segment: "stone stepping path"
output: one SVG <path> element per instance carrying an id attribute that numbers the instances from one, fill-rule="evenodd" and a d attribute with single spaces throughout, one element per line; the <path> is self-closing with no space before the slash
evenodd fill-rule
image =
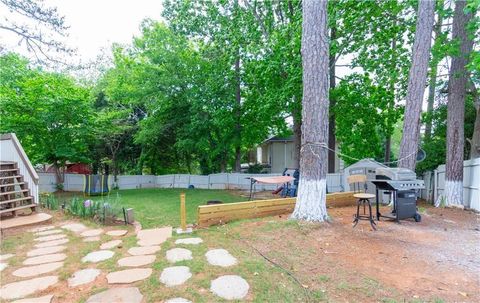
<path id="1" fill-rule="evenodd" d="M 249 288 L 249 284 L 242 277 L 235 275 L 224 275 L 212 281 L 210 289 L 213 293 L 222 298 L 228 300 L 239 300 L 244 298 L 248 293 Z"/>
<path id="2" fill-rule="evenodd" d="M 131 283 L 143 280 L 149 277 L 152 273 L 152 268 L 136 268 L 134 269 L 130 269 L 114 272 L 109 273 L 106 277 L 109 284 L 122 284 Z"/>
<path id="3" fill-rule="evenodd" d="M 105 233 L 108 235 L 111 236 L 124 236 L 129 231 L 125 230 L 112 230 Z"/>
<path id="4" fill-rule="evenodd" d="M 118 260 L 117 262 L 119 266 L 130 267 L 137 267 L 142 266 L 153 263 L 155 260 L 156 256 L 154 255 L 142 255 L 140 256 L 135 256 L 125 257 Z"/>
<path id="5" fill-rule="evenodd" d="M 175 248 L 168 250 L 166 253 L 166 258 L 170 263 L 174 263 L 186 260 L 191 260 L 192 258 L 192 253 L 190 250 L 182 248 Z"/>
<path id="6" fill-rule="evenodd" d="M 35 265 L 47 263 L 63 261 L 67 258 L 67 255 L 63 253 L 56 253 L 58 254 L 39 255 L 41 256 L 32 257 L 27 259 L 22 263 L 25 265 Z"/>
<path id="7" fill-rule="evenodd" d="M 205 255 L 209 264 L 216 266 L 227 267 L 232 266 L 237 264 L 237 259 L 230 254 L 227 250 L 223 249 L 212 249 L 214 250 L 209 250 Z"/>
<path id="8" fill-rule="evenodd" d="M 0 289 L 0 298 L 8 300 L 11 299 L 15 299 L 25 297 L 34 293 L 40 291 L 44 290 L 58 282 L 58 276 L 45 276 L 41 277 L 23 281 L 10 283 L 2 286 Z"/>
<path id="9" fill-rule="evenodd" d="M 64 263 L 65 262 L 52 262 L 54 263 L 49 263 L 19 268 L 12 273 L 14 276 L 21 277 L 31 277 L 40 275 L 54 271 L 62 267 Z"/>
<path id="10" fill-rule="evenodd" d="M 8 267 L 8 264 L 6 263 L 0 263 L 0 272 L 4 270 L 4 269 Z"/>
<path id="11" fill-rule="evenodd" d="M 0 255 L 0 261 L 5 261 L 14 256 L 14 254 L 2 254 L 4 255 Z"/>
<path id="12" fill-rule="evenodd" d="M 128 250 L 128 252 L 129 254 L 134 256 L 143 255 L 147 255 L 154 254 L 159 251 L 160 251 L 161 247 L 157 245 L 153 245 L 155 246 L 149 246 L 133 247 Z"/>
<path id="13" fill-rule="evenodd" d="M 114 252 L 109 250 L 101 250 L 97 251 L 91 252 L 82 258 L 82 262 L 84 263 L 88 262 L 95 263 L 99 262 L 112 258 L 114 254 Z"/>
<path id="14" fill-rule="evenodd" d="M 44 236 L 56 234 L 62 233 L 63 231 L 59 229 L 51 229 L 49 230 L 43 231 L 35 233 L 36 236 Z"/>
<path id="15" fill-rule="evenodd" d="M 52 295 L 47 295 L 42 297 L 32 298 L 22 299 L 11 302 L 12 303 L 50 303 L 52 300 L 54 296 Z"/>
<path id="16" fill-rule="evenodd" d="M 146 246 L 159 245 L 166 241 L 166 240 L 172 236 L 172 227 L 162 227 L 164 228 L 160 228 L 140 230 L 137 234 L 138 244 L 140 246 Z"/>
<path id="17" fill-rule="evenodd" d="M 103 229 L 90 229 L 92 230 L 87 230 L 82 232 L 80 235 L 80 236 L 85 237 L 92 237 L 99 236 L 104 233 Z"/>
<path id="18" fill-rule="evenodd" d="M 93 236 L 91 237 L 85 237 L 83 238 L 83 242 L 97 242 L 101 240 L 99 236 Z"/>
<path id="19" fill-rule="evenodd" d="M 103 243 L 100 247 L 100 249 L 104 250 L 105 249 L 110 249 L 120 246 L 122 242 L 122 240 L 113 240 Z"/>
<path id="20" fill-rule="evenodd" d="M 36 248 L 41 248 L 53 246 L 57 246 L 63 244 L 65 244 L 69 242 L 69 240 L 68 238 L 64 238 L 64 239 L 55 240 L 51 241 L 43 242 L 36 244 L 35 245 Z"/>
<path id="21" fill-rule="evenodd" d="M 134 287 L 128 287 L 124 288 L 112 288 L 92 296 L 85 303 L 113 303 L 111 302 L 120 303 L 139 303 L 143 300 L 143 296 L 140 292 L 138 288 Z"/>
<path id="22" fill-rule="evenodd" d="M 66 224 L 61 226 L 61 228 L 68 230 L 75 233 L 80 233 L 88 229 L 84 224 L 78 223 L 69 223 L 71 224 Z"/>
<path id="23" fill-rule="evenodd" d="M 97 269 L 89 268 L 90 269 L 86 269 L 80 270 L 74 273 L 71 278 L 68 279 L 68 286 L 70 287 L 74 287 L 78 286 L 92 282 L 100 275 L 101 271 Z"/>
<path id="24" fill-rule="evenodd" d="M 47 226 L 45 226 L 34 228 L 29 230 L 29 232 L 37 233 L 38 232 L 42 232 L 48 230 L 50 230 L 56 228 L 55 226 L 51 225 Z"/>
<path id="25" fill-rule="evenodd" d="M 192 303 L 192 302 L 186 299 L 179 297 L 177 298 L 175 298 L 169 299 L 163 302 L 166 303 Z"/>
<path id="26" fill-rule="evenodd" d="M 62 234 L 57 234 L 59 235 L 54 235 L 44 236 L 37 238 L 35 238 L 35 241 L 41 242 L 45 242 L 50 241 L 62 239 L 66 238 L 66 235 Z"/>
<path id="27" fill-rule="evenodd" d="M 190 278 L 192 277 L 189 267 L 185 266 L 174 266 L 172 267 L 168 267 L 163 270 L 160 276 L 160 281 L 168 287 L 171 287 L 180 285 L 184 283 Z"/>
<path id="28" fill-rule="evenodd" d="M 193 245 L 197 245 L 204 242 L 203 241 L 201 238 L 185 238 L 183 239 L 179 239 L 175 241 L 175 244 L 182 244 Z"/>
<path id="29" fill-rule="evenodd" d="M 28 252 L 27 251 L 27 256 L 30 257 L 39 256 L 41 255 L 52 254 L 60 252 L 66 249 L 68 247 L 64 246 L 51 246 L 47 247 L 34 249 Z"/>

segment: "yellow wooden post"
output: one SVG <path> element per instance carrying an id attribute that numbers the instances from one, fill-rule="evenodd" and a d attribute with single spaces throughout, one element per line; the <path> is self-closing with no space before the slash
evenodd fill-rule
<path id="1" fill-rule="evenodd" d="M 182 231 L 186 231 L 186 214 L 185 197 L 185 193 L 181 193 L 180 196 L 180 213 L 181 227 Z"/>

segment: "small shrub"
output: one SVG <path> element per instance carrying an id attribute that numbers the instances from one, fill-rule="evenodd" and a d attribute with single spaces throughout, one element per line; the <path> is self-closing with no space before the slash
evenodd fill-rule
<path id="1" fill-rule="evenodd" d="M 112 200 L 109 196 L 101 200 L 97 201 L 88 199 L 84 200 L 77 197 L 72 198 L 70 202 L 66 206 L 66 211 L 72 215 L 77 216 L 83 218 L 89 218 L 102 223 L 107 224 L 111 224 L 118 218 L 123 218 L 123 210 L 120 204 L 120 197 L 118 193 Z"/>
<path id="2" fill-rule="evenodd" d="M 59 191 L 63 191 L 64 189 L 64 184 L 62 183 L 57 183 L 55 186 L 56 190 Z"/>

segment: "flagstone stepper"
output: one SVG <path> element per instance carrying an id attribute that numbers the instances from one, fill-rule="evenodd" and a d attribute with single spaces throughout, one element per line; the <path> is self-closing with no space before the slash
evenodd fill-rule
<path id="1" fill-rule="evenodd" d="M 124 236 L 129 231 L 125 230 L 112 230 L 105 233 L 108 235 L 111 236 Z"/>
<path id="2" fill-rule="evenodd" d="M 160 250 L 161 248 L 160 246 L 156 245 L 152 246 L 145 246 L 135 247 L 131 247 L 128 251 L 129 254 L 134 256 L 143 255 L 147 255 L 154 254 Z"/>
<path id="3" fill-rule="evenodd" d="M 117 288 L 112 288 L 94 295 L 89 298 L 85 303 L 113 303 L 111 302 L 120 303 L 141 303 L 143 299 L 143 295 L 140 292 L 138 288 L 134 287 L 115 287 Z"/>
<path id="4" fill-rule="evenodd" d="M 70 287 L 74 287 L 78 286 L 92 282 L 99 276 L 101 272 L 99 269 L 90 268 L 86 269 L 80 270 L 74 273 L 68 280 L 68 286 Z"/>
<path id="5" fill-rule="evenodd" d="M 160 276 L 160 281 L 168 287 L 178 286 L 179 285 L 183 284 L 189 279 L 192 277 L 189 267 L 185 266 L 174 266 L 172 267 L 168 267 L 163 270 Z"/>
<path id="6" fill-rule="evenodd" d="M 162 244 L 164 242 L 169 238 L 172 236 L 172 228 L 170 227 L 162 227 L 164 228 L 146 229 L 138 231 L 137 235 L 138 243 L 139 246 L 149 246 Z"/>
<path id="7" fill-rule="evenodd" d="M 47 247 L 34 249 L 28 252 L 27 251 L 27 256 L 30 257 L 38 256 L 41 255 L 52 254 L 60 252 L 66 249 L 66 246 L 51 246 Z"/>
<path id="8" fill-rule="evenodd" d="M 36 236 L 45 236 L 49 235 L 58 234 L 62 233 L 63 231 L 59 229 L 50 229 L 52 230 L 48 230 L 35 233 Z"/>
<path id="9" fill-rule="evenodd" d="M 57 240 L 61 239 L 66 238 L 66 235 L 62 234 L 59 234 L 55 235 L 44 236 L 36 238 L 35 237 L 35 241 L 44 242 L 50 241 Z"/>
<path id="10" fill-rule="evenodd" d="M 80 235 L 83 237 L 90 237 L 99 236 L 104 232 L 103 229 L 90 229 L 92 230 L 87 230 L 82 232 Z"/>
<path id="11" fill-rule="evenodd" d="M 132 267 L 137 267 L 142 266 L 153 263 L 155 260 L 156 256 L 154 255 L 142 255 L 140 256 L 135 256 L 125 257 L 118 260 L 117 262 L 119 266 Z"/>
<path id="12" fill-rule="evenodd" d="M 103 243 L 100 247 L 100 249 L 112 249 L 121 245 L 122 241 L 123 240 L 113 240 Z"/>
<path id="13" fill-rule="evenodd" d="M 4 255 L 0 255 L 0 261 L 5 261 L 14 256 L 14 254 L 2 254 Z"/>
<path id="14" fill-rule="evenodd" d="M 168 250 L 166 253 L 166 258 L 170 263 L 174 263 L 186 260 L 191 260 L 192 258 L 192 253 L 190 250 L 183 248 L 175 248 Z"/>
<path id="15" fill-rule="evenodd" d="M 106 277 L 109 284 L 121 284 L 132 283 L 134 282 L 143 280 L 149 277 L 152 273 L 152 269 L 150 268 L 137 268 L 133 269 L 129 269 L 115 272 L 108 273 Z"/>
<path id="16" fill-rule="evenodd" d="M 13 272 L 12 275 L 19 277 L 31 277 L 40 275 L 54 271 L 62 267 L 64 263 L 65 262 L 54 262 L 52 263 L 48 263 L 24 267 L 18 269 Z"/>
<path id="17" fill-rule="evenodd" d="M 109 259 L 113 257 L 114 253 L 113 251 L 107 250 L 101 250 L 97 251 L 91 252 L 82 258 L 82 262 L 86 263 L 87 262 L 95 263 Z"/>
<path id="18" fill-rule="evenodd" d="M 29 298 L 17 300 L 9 303 L 51 303 L 52 300 L 54 296 L 52 295 L 47 295 L 45 296 L 33 298 Z"/>
<path id="19" fill-rule="evenodd" d="M 47 263 L 63 261 L 67 258 L 67 255 L 63 253 L 56 253 L 58 254 L 39 255 L 41 256 L 32 257 L 25 260 L 24 260 L 23 264 L 26 265 L 35 265 Z"/>
<path id="20" fill-rule="evenodd" d="M 71 224 L 66 224 L 61 226 L 61 228 L 66 229 L 70 231 L 75 233 L 79 233 L 85 231 L 87 228 L 84 224 L 80 223 L 69 223 Z"/>
<path id="21" fill-rule="evenodd" d="M 96 242 L 101 240 L 102 239 L 98 236 L 93 236 L 89 237 L 85 237 L 83 238 L 83 242 Z"/>
<path id="22" fill-rule="evenodd" d="M 32 233 L 40 232 L 56 228 L 55 226 L 51 225 L 47 226 L 45 226 L 33 228 L 28 231 L 30 232 L 34 232 Z"/>
<path id="23" fill-rule="evenodd" d="M 25 297 L 36 292 L 44 290 L 58 282 L 58 276 L 45 276 L 11 283 L 3 285 L 0 289 L 0 298 L 7 300 L 21 298 Z"/>
<path id="24" fill-rule="evenodd" d="M 53 240 L 54 241 L 41 242 L 35 245 L 36 248 L 41 248 L 53 246 L 57 246 L 63 244 L 65 244 L 69 242 L 69 239 L 67 238 L 63 238 L 65 239 Z"/>

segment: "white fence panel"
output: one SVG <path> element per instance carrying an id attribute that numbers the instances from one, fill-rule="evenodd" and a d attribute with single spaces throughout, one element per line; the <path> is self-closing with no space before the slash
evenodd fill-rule
<path id="1" fill-rule="evenodd" d="M 156 186 L 160 188 L 173 188 L 174 186 L 175 179 L 175 175 L 159 175 L 161 176 L 156 176 Z"/>
<path id="2" fill-rule="evenodd" d="M 190 175 L 188 174 L 175 174 L 174 177 L 175 177 L 174 182 L 174 188 L 188 188 L 188 187 L 190 184 Z"/>
<path id="3" fill-rule="evenodd" d="M 64 188 L 68 188 L 69 191 L 83 191 L 84 189 L 85 178 L 84 175 L 74 174 L 65 174 L 64 187 Z"/>
<path id="4" fill-rule="evenodd" d="M 221 174 L 213 174 L 209 175 L 209 188 L 212 189 L 227 189 L 228 185 L 228 174 L 224 173 L 219 173 Z"/>
<path id="5" fill-rule="evenodd" d="M 56 190 L 56 179 L 55 174 L 51 173 L 38 173 L 39 177 L 39 192 L 42 193 L 46 192 L 48 193 L 55 192 Z"/>
<path id="6" fill-rule="evenodd" d="M 339 192 L 344 191 L 343 182 L 344 178 L 343 177 L 343 173 L 330 173 L 332 174 L 327 174 L 327 188 L 329 193 L 334 192 Z"/>
<path id="7" fill-rule="evenodd" d="M 204 189 L 208 189 L 209 187 L 209 176 L 199 175 L 191 175 L 190 178 L 190 185 L 192 185 L 196 188 Z"/>

